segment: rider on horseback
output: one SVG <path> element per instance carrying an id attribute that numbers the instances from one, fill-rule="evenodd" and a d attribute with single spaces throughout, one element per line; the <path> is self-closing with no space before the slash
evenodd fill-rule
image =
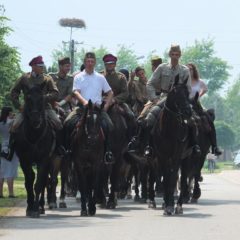
<path id="1" fill-rule="evenodd" d="M 52 108 L 51 104 L 55 101 L 57 101 L 59 92 L 56 85 L 51 76 L 44 74 L 44 66 L 45 66 L 43 61 L 42 56 L 39 56 L 34 58 L 30 61 L 29 66 L 31 66 L 32 70 L 31 72 L 23 74 L 17 81 L 15 85 L 12 89 L 10 94 L 14 107 L 19 110 L 19 114 L 17 114 L 16 118 L 13 123 L 11 130 L 10 142 L 9 145 L 10 146 L 8 158 L 10 161 L 14 152 L 14 134 L 23 121 L 23 111 L 24 107 L 21 104 L 19 99 L 21 92 L 23 92 L 25 100 L 28 90 L 35 86 L 39 86 L 42 90 L 44 95 L 45 103 L 45 113 L 47 118 L 54 128 L 58 130 L 62 129 L 62 124 L 60 120 L 55 112 Z"/>
<path id="2" fill-rule="evenodd" d="M 191 91 L 191 81 L 189 71 L 187 67 L 178 63 L 181 56 L 181 51 L 179 45 L 172 45 L 169 51 L 170 63 L 164 63 L 158 66 L 148 81 L 147 86 L 148 96 L 150 101 L 146 105 L 138 119 L 139 127 L 138 135 L 133 138 L 129 144 L 129 151 L 135 151 L 139 144 L 139 139 L 142 134 L 142 130 L 144 130 L 145 134 L 144 138 L 147 143 L 145 150 L 145 156 L 151 157 L 153 153 L 152 148 L 150 145 L 150 141 L 151 131 L 157 119 L 166 99 L 166 97 L 174 82 L 175 77 L 179 74 L 179 79 L 180 83 L 183 83 L 185 79 L 188 79 L 187 85 L 190 93 Z M 190 128 L 191 137 L 191 141 L 193 148 L 193 152 L 199 155 L 201 151 L 199 146 L 196 142 L 196 133 L 194 124 Z M 155 95 L 160 91 L 160 95 Z"/>
<path id="3" fill-rule="evenodd" d="M 94 68 L 96 64 L 96 55 L 92 52 L 87 52 L 84 59 L 85 70 L 79 73 L 74 77 L 73 86 L 73 93 L 75 97 L 79 103 L 79 108 L 74 109 L 68 116 L 65 121 L 65 124 L 71 123 L 71 120 L 75 120 L 82 108 L 88 104 L 88 100 L 91 100 L 95 104 L 99 106 L 101 105 L 103 100 L 102 97 L 102 92 L 106 94 L 105 103 L 103 111 L 101 111 L 102 125 L 105 137 L 105 162 L 111 162 L 113 157 L 110 148 L 109 134 L 113 129 L 113 124 L 107 113 L 107 111 L 112 102 L 113 94 L 111 88 L 107 82 L 105 77 L 95 71 Z"/>
<path id="4" fill-rule="evenodd" d="M 127 135 L 131 140 L 135 126 L 135 118 L 133 113 L 130 109 L 128 105 L 126 103 L 128 99 L 128 94 L 129 96 L 127 85 L 127 80 L 125 76 L 121 73 L 115 70 L 117 59 L 118 58 L 111 54 L 106 54 L 103 58 L 103 59 L 105 66 L 105 70 L 103 71 L 103 75 L 104 75 L 112 90 L 114 95 L 111 104 L 119 104 L 119 106 L 123 109 L 122 114 L 126 120 L 127 130 Z"/>

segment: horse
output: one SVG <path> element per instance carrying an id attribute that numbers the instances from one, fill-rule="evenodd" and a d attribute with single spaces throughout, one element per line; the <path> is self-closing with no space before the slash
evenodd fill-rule
<path id="1" fill-rule="evenodd" d="M 108 112 L 109 116 L 113 122 L 114 128 L 109 135 L 111 142 L 111 149 L 114 158 L 114 162 L 110 163 L 106 163 L 102 165 L 101 174 L 101 185 L 98 194 L 98 201 L 101 205 L 101 207 L 105 207 L 109 209 L 114 209 L 117 205 L 117 194 L 120 190 L 121 181 L 122 181 L 124 177 L 124 172 L 121 170 L 125 168 L 124 163 L 123 155 L 127 148 L 128 141 L 127 136 L 127 124 L 124 115 L 123 110 L 119 104 L 115 104 L 110 107 Z M 108 201 L 106 201 L 106 192 L 108 192 L 108 179 L 110 179 L 110 189 Z M 105 193 L 103 192 L 106 188 Z"/>
<path id="2" fill-rule="evenodd" d="M 203 114 L 203 110 L 198 100 L 200 94 L 196 93 L 195 97 L 191 99 L 191 103 L 196 116 L 196 121 L 198 130 L 197 141 L 201 149 L 201 155 L 192 155 L 187 158 L 182 162 L 181 171 L 181 186 L 180 197 L 178 201 L 178 204 L 186 203 L 190 200 L 193 204 L 197 202 L 201 195 L 201 191 L 199 183 L 201 174 L 201 170 L 202 168 L 211 144 L 209 136 L 210 126 L 206 118 L 206 114 Z M 191 194 L 191 183 L 194 179 L 193 191 Z"/>
<path id="3" fill-rule="evenodd" d="M 189 146 L 189 142 L 187 141 L 188 131 L 189 128 L 186 122 L 190 119 L 192 115 L 192 111 L 189 98 L 189 92 L 186 84 L 189 79 L 184 79 L 183 83 L 179 83 L 179 75 L 177 75 L 174 82 L 171 87 L 169 91 L 164 105 L 160 113 L 159 118 L 155 124 L 152 133 L 153 148 L 157 158 L 159 166 L 163 175 L 164 197 L 164 215 L 172 215 L 174 212 L 174 191 L 177 183 L 178 171 L 181 164 L 181 160 L 187 156 L 185 156 Z M 182 213 L 180 209 L 176 208 L 175 213 Z"/>
<path id="4" fill-rule="evenodd" d="M 81 216 L 92 216 L 96 214 L 96 194 L 100 180 L 99 180 L 101 164 L 103 164 L 104 154 L 104 134 L 101 125 L 101 113 L 103 106 L 99 107 L 92 104 L 91 100 L 89 100 L 88 105 L 84 109 L 83 113 L 73 133 L 72 145 L 71 147 L 72 151 L 72 155 L 71 157 L 74 164 L 78 180 L 78 189 L 81 194 Z M 88 209 L 87 206 L 87 200 L 88 202 Z"/>
<path id="5" fill-rule="evenodd" d="M 36 218 L 40 216 L 40 213 L 44 213 L 44 189 L 46 185 L 47 177 L 51 160 L 56 144 L 56 137 L 55 132 L 45 116 L 45 103 L 44 96 L 41 89 L 41 86 L 35 86 L 27 90 L 25 97 L 25 103 L 23 115 L 24 120 L 14 134 L 15 144 L 15 150 L 20 162 L 21 167 L 25 178 L 25 186 L 27 193 L 27 203 L 26 216 Z M 36 180 L 34 185 L 35 175 L 33 165 L 36 164 L 37 174 Z M 41 202 L 39 198 L 42 193 Z"/>

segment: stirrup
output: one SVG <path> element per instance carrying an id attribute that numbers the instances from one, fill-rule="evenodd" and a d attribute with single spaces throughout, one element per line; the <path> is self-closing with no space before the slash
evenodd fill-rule
<path id="1" fill-rule="evenodd" d="M 130 142 L 128 144 L 128 151 L 135 151 L 139 144 L 139 142 L 138 144 L 139 140 L 137 136 L 134 136 Z"/>
<path id="2" fill-rule="evenodd" d="M 147 157 L 152 157 L 153 155 L 153 148 L 149 145 L 147 145 L 144 150 L 144 156 Z"/>
<path id="3" fill-rule="evenodd" d="M 104 156 L 104 160 L 105 164 L 113 164 L 114 163 L 114 159 L 113 155 L 111 151 L 107 151 Z"/>

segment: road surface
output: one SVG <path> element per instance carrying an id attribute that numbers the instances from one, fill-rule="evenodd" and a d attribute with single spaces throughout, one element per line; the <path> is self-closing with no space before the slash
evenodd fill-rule
<path id="1" fill-rule="evenodd" d="M 163 211 L 160 209 L 161 199 L 157 199 L 158 207 L 156 210 L 149 210 L 146 204 L 139 204 L 135 203 L 131 200 L 120 200 L 116 210 L 109 210 L 97 209 L 97 215 L 94 217 L 80 217 L 80 205 L 72 198 L 68 199 L 69 208 L 64 210 L 46 211 L 46 215 L 38 219 L 33 219 L 25 217 L 25 206 L 15 208 L 7 217 L 0 219 L 0 240 L 52 240 L 59 239 L 70 240 L 74 239 L 91 240 L 157 240 L 213 240 L 236 240 L 240 239 L 240 171 L 228 171 L 218 174 L 212 174 L 204 175 L 204 180 L 201 184 L 202 190 L 202 196 L 198 204 L 192 204 L 184 205 L 184 214 L 180 216 L 163 216 Z"/>

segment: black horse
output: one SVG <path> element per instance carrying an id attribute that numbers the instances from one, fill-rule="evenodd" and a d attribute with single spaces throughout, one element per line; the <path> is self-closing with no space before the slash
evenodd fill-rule
<path id="1" fill-rule="evenodd" d="M 205 115 L 209 113 L 204 113 L 202 108 L 198 100 L 199 96 L 198 92 L 193 99 L 191 99 L 192 106 L 196 116 L 196 121 L 198 129 L 198 133 L 197 137 L 198 143 L 201 149 L 201 155 L 193 155 L 183 160 L 181 168 L 181 188 L 180 197 L 177 204 L 187 203 L 190 199 L 193 204 L 197 202 L 201 195 L 201 191 L 199 181 L 201 174 L 201 170 L 204 164 L 205 159 L 208 152 L 211 144 L 209 134 L 210 130 L 211 132 L 211 127 L 208 122 L 209 122 Z M 193 193 L 191 190 L 192 180 L 193 182 Z"/>
<path id="2" fill-rule="evenodd" d="M 73 133 L 72 146 L 72 158 L 78 178 L 78 189 L 81 194 L 81 216 L 95 215 L 96 211 L 96 192 L 99 187 L 99 177 L 100 165 L 103 164 L 104 152 L 104 136 L 103 131 L 101 125 L 101 116 L 102 106 L 100 108 L 92 104 L 91 100 L 89 100 L 88 104 L 85 108 L 82 115 L 80 120 L 77 124 L 75 129 L 75 133 Z M 88 203 L 88 209 L 87 206 L 87 201 Z"/>
<path id="3" fill-rule="evenodd" d="M 55 132 L 48 122 L 45 113 L 45 105 L 44 96 L 40 86 L 35 86 L 29 90 L 25 97 L 25 104 L 23 116 L 24 118 L 23 122 L 14 134 L 15 142 L 15 150 L 19 158 L 20 164 L 25 177 L 25 186 L 27 193 L 27 203 L 26 216 L 35 217 L 39 217 L 39 213 L 44 213 L 44 197 L 43 195 L 49 169 L 50 161 L 56 145 L 55 136 Z M 37 170 L 37 177 L 35 182 L 35 175 L 33 167 L 35 163 Z M 39 202 L 40 196 L 42 193 L 41 202 Z"/>
<path id="4" fill-rule="evenodd" d="M 177 75 L 174 83 L 171 88 L 169 92 L 164 106 L 160 114 L 159 119 L 154 127 L 153 137 L 153 141 L 154 151 L 157 155 L 159 166 L 163 175 L 164 195 L 164 215 L 172 215 L 174 212 L 174 191 L 176 186 L 178 174 L 182 159 L 185 158 L 184 154 L 188 148 L 189 144 L 187 140 L 188 132 L 188 126 L 186 122 L 192 115 L 192 110 L 190 105 L 189 94 L 187 86 L 187 78 L 183 83 L 179 84 L 179 75 Z"/>
<path id="5" fill-rule="evenodd" d="M 123 110 L 119 104 L 115 104 L 111 106 L 108 112 L 109 116 L 113 122 L 114 128 L 110 135 L 111 143 L 111 150 L 113 154 L 114 158 L 114 162 L 110 163 L 106 163 L 101 166 L 101 184 L 98 190 L 98 203 L 100 203 L 103 208 L 105 207 L 110 209 L 114 209 L 117 204 L 117 194 L 120 190 L 120 183 L 123 177 L 121 169 L 122 169 L 124 161 L 123 156 L 124 153 L 127 149 L 128 140 L 127 137 L 127 124 L 125 119 Z M 108 201 L 106 201 L 106 196 L 108 192 L 108 183 L 110 179 L 110 189 Z"/>

